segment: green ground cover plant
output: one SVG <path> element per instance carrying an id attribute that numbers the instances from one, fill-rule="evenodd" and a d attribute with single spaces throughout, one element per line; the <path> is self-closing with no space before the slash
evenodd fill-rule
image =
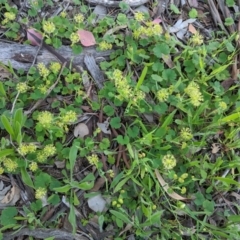
<path id="1" fill-rule="evenodd" d="M 61 215 L 52 221 L 40 221 L 47 210 L 47 206 L 55 206 L 61 203 L 63 198 L 69 205 L 68 219 L 72 227 L 71 232 L 76 233 L 79 221 L 85 227 L 96 214 L 100 232 L 108 226 L 113 226 L 114 232 L 111 239 L 121 240 L 132 234 L 138 239 L 239 239 L 239 204 L 232 202 L 230 207 L 221 204 L 222 197 L 230 201 L 230 194 L 239 190 L 239 159 L 240 137 L 239 133 L 240 107 L 239 75 L 231 87 L 226 87 L 227 80 L 231 78 L 231 67 L 238 52 L 236 46 L 240 36 L 236 33 L 228 35 L 220 31 L 207 40 L 200 32 L 193 33 L 185 44 L 152 21 L 148 15 L 136 11 L 131 19 L 124 13 L 118 13 L 115 20 L 107 16 L 95 24 L 91 24 L 94 16 L 85 5 L 81 5 L 80 12 L 70 17 L 65 11 L 56 16 L 36 21 L 31 27 L 42 34 L 45 42 L 57 49 L 66 41 L 77 55 L 82 51 L 77 31 L 82 28 L 87 29 L 93 33 L 99 51 L 114 49 L 108 60 L 101 62 L 100 66 L 106 77 L 103 89 L 97 90 L 96 98 L 90 98 L 85 92 L 83 82 L 83 73 L 77 72 L 63 64 L 53 62 L 47 66 L 41 62 L 31 67 L 27 73 L 21 70 L 15 71 L 13 66 L 2 66 L 13 76 L 0 82 L 1 145 L 0 150 L 0 174 L 20 175 L 23 183 L 34 191 L 35 197 L 32 201 L 22 207 L 23 214 L 19 214 L 17 206 L 8 207 L 3 210 L 0 218 L 0 230 L 3 235 L 6 230 L 18 230 L 25 226 L 32 229 L 39 228 L 56 228 Z M 29 10 L 27 17 L 16 23 L 17 9 L 1 0 L 1 23 L 6 30 L 5 35 L 7 39 L 17 40 L 21 26 L 27 27 L 31 19 L 39 19 L 38 11 L 53 2 L 33 1 L 34 7 Z M 114 133 L 110 138 L 95 123 L 92 134 L 83 138 L 70 138 L 80 116 L 84 114 L 83 106 L 88 105 L 93 114 L 101 112 L 110 129 Z M 87 217 L 78 218 L 75 210 L 80 204 L 78 191 L 84 192 L 84 201 L 99 193 L 107 200 L 106 211 L 95 213 L 89 211 Z M 61 177 L 57 178 L 47 171 L 47 167 L 54 166 L 56 161 L 65 163 L 65 168 L 61 170 Z M 96 192 L 90 192 L 99 177 L 104 179 L 104 185 Z M 81 180 L 76 178 L 76 166 L 78 161 L 83 161 L 83 169 L 77 170 L 83 172 Z M 197 17 L 196 10 L 190 10 L 189 17 Z M 127 4 L 120 4 L 121 10 L 127 8 Z M 38 107 L 38 101 L 46 103 Z"/>

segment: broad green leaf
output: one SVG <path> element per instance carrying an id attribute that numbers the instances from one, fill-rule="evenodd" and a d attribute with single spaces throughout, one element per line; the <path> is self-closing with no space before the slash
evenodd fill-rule
<path id="1" fill-rule="evenodd" d="M 2 80 L 0 83 L 0 92 L 1 96 L 6 97 L 6 93 L 4 88 L 3 85 Z"/>
<path id="2" fill-rule="evenodd" d="M 76 232 L 76 226 L 77 226 L 76 222 L 76 218 L 75 209 L 73 205 L 71 203 L 70 210 L 70 211 L 68 219 L 70 223 L 72 226 L 72 231 L 74 235 Z"/>
<path id="3" fill-rule="evenodd" d="M 124 175 L 124 173 L 122 172 L 120 173 L 115 177 L 114 178 L 110 186 L 110 189 L 114 188 L 116 185 Z"/>
<path id="4" fill-rule="evenodd" d="M 240 215 L 232 215 L 228 216 L 228 218 L 231 222 L 240 223 Z"/>
<path id="5" fill-rule="evenodd" d="M 140 77 L 138 81 L 136 86 L 136 90 L 138 90 L 143 83 L 144 80 L 148 71 L 148 67 L 149 66 L 145 65 L 142 72 Z"/>
<path id="6" fill-rule="evenodd" d="M 1 225 L 4 226 L 12 224 L 16 224 L 16 220 L 13 218 L 17 215 L 18 211 L 16 208 L 17 207 L 8 207 L 4 209 L 1 211 L 0 222 L 1 220 Z"/>
<path id="7" fill-rule="evenodd" d="M 71 188 L 71 186 L 70 185 L 66 185 L 61 187 L 55 188 L 52 190 L 62 193 L 68 193 Z"/>
<path id="8" fill-rule="evenodd" d="M 21 170 L 21 174 L 23 182 L 27 185 L 32 188 L 34 188 L 34 186 L 32 180 L 30 176 L 27 172 L 24 166 L 23 168 L 22 166 Z"/>
<path id="9" fill-rule="evenodd" d="M 74 184 L 70 183 L 72 187 L 78 188 L 84 190 L 91 190 L 89 189 L 93 188 L 94 184 L 94 181 L 90 181 L 92 182 L 83 182 L 76 185 L 77 184 Z"/>
<path id="10" fill-rule="evenodd" d="M 74 144 L 70 149 L 69 155 L 70 169 L 71 176 L 70 177 L 72 180 L 73 169 L 76 161 L 78 150 L 78 149 Z"/>
<path id="11" fill-rule="evenodd" d="M 240 183 L 239 183 L 236 181 L 232 179 L 228 178 L 224 177 L 226 178 L 222 177 L 215 177 L 213 178 L 223 182 L 224 183 L 225 183 L 229 185 L 233 184 L 234 185 L 238 185 L 236 186 L 240 187 Z"/>
<path id="12" fill-rule="evenodd" d="M 166 118 L 164 122 L 161 126 L 161 128 L 165 128 L 171 123 L 172 123 L 173 118 L 177 110 L 175 110 L 170 114 L 169 114 L 167 118 Z"/>
<path id="13" fill-rule="evenodd" d="M 220 123 L 226 123 L 232 121 L 239 120 L 240 118 L 240 112 L 236 112 L 238 113 L 234 113 L 221 119 L 220 118 Z"/>
<path id="14" fill-rule="evenodd" d="M 22 109 L 20 108 L 21 109 L 17 109 L 15 112 L 13 119 L 13 126 L 17 121 L 22 127 L 24 123 L 24 117 Z"/>
<path id="15" fill-rule="evenodd" d="M 115 193 L 122 189 L 123 185 L 129 180 L 130 177 L 131 179 L 131 176 L 127 177 L 126 177 L 121 181 L 117 184 L 113 192 L 114 193 Z"/>
<path id="16" fill-rule="evenodd" d="M 4 115 L 2 115 L 1 118 L 2 123 L 7 132 L 12 136 L 10 137 L 14 137 L 14 132 L 12 126 L 11 126 L 9 121 L 7 117 Z"/>
<path id="17" fill-rule="evenodd" d="M 15 153 L 13 149 L 2 149 L 4 150 L 0 150 L 0 158 L 1 158 L 5 157 L 9 155 L 13 155 Z"/>
<path id="18" fill-rule="evenodd" d="M 124 222 L 128 224 L 128 223 L 132 223 L 130 219 L 129 219 L 127 215 L 120 212 L 114 210 L 110 210 L 111 214 L 112 214 L 116 217 L 123 221 Z"/>

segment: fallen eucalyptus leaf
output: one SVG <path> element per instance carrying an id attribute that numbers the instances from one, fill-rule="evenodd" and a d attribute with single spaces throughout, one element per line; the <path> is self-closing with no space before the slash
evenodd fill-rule
<path id="1" fill-rule="evenodd" d="M 74 136 L 77 137 L 83 138 L 85 136 L 89 134 L 89 130 L 87 125 L 84 123 L 79 123 L 79 124 L 75 126 L 74 131 Z"/>

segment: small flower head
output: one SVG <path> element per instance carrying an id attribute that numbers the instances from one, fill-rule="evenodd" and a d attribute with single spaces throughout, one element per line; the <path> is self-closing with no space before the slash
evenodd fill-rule
<path id="1" fill-rule="evenodd" d="M 111 178 L 114 178 L 115 174 L 114 174 L 113 170 L 109 169 L 111 170 L 108 170 L 107 172 Z"/>
<path id="2" fill-rule="evenodd" d="M 4 166 L 8 172 L 13 172 L 17 169 L 18 165 L 16 162 L 9 158 L 5 158 L 4 162 L 3 163 Z"/>
<path id="3" fill-rule="evenodd" d="M 31 162 L 29 166 L 30 171 L 34 172 L 37 171 L 38 168 L 38 164 L 35 162 Z"/>
<path id="4" fill-rule="evenodd" d="M 112 206 L 116 206 L 117 202 L 115 199 L 112 203 Z"/>
<path id="5" fill-rule="evenodd" d="M 37 148 L 35 144 L 31 143 L 29 144 L 21 144 L 18 149 L 18 152 L 23 156 L 27 155 L 29 153 L 33 153 L 35 152 Z"/>
<path id="6" fill-rule="evenodd" d="M 51 64 L 49 68 L 54 74 L 58 74 L 61 68 L 61 64 L 58 62 L 55 62 L 51 63 Z"/>
<path id="7" fill-rule="evenodd" d="M 222 102 L 219 102 L 218 106 L 221 112 L 225 111 L 227 109 L 227 105 L 224 101 L 220 101 Z"/>
<path id="8" fill-rule="evenodd" d="M 188 173 L 183 173 L 181 176 L 181 178 L 186 179 L 188 177 Z"/>
<path id="9" fill-rule="evenodd" d="M 50 72 L 49 71 L 43 63 L 39 63 L 38 62 L 37 67 L 39 71 L 39 74 L 44 78 L 46 78 L 49 74 Z"/>
<path id="10" fill-rule="evenodd" d="M 72 43 L 72 45 L 73 45 L 79 42 L 79 37 L 78 33 L 72 33 L 71 32 L 70 39 Z"/>
<path id="11" fill-rule="evenodd" d="M 96 166 L 98 164 L 99 160 L 98 156 L 95 154 L 90 155 L 92 156 L 87 157 L 88 160 L 91 165 L 95 165 Z"/>
<path id="12" fill-rule="evenodd" d="M 20 93 L 24 93 L 27 92 L 27 91 L 29 88 L 26 82 L 20 82 L 22 83 L 18 83 L 16 86 L 16 90 Z"/>
<path id="13" fill-rule="evenodd" d="M 74 18 L 75 22 L 78 23 L 82 23 L 84 20 L 84 16 L 80 13 L 74 16 Z"/>
<path id="14" fill-rule="evenodd" d="M 64 11 L 60 13 L 60 16 L 63 18 L 65 18 L 67 15 L 68 14 Z"/>
<path id="15" fill-rule="evenodd" d="M 145 17 L 143 12 L 140 12 L 138 11 L 134 13 L 134 19 L 139 22 L 141 22 L 145 20 Z"/>
<path id="16" fill-rule="evenodd" d="M 171 154 L 168 154 L 164 156 L 162 160 L 162 162 L 164 166 L 164 168 L 168 170 L 173 169 L 176 165 L 176 161 L 175 157 Z"/>
<path id="17" fill-rule="evenodd" d="M 123 199 L 122 198 L 118 198 L 118 203 L 123 204 Z"/>
<path id="18" fill-rule="evenodd" d="M 54 118 L 53 114 L 47 111 L 42 111 L 44 112 L 40 112 L 37 118 L 38 122 L 43 126 L 41 127 L 48 128 L 52 125 Z"/>
<path id="19" fill-rule="evenodd" d="M 44 188 L 41 187 L 37 189 L 35 193 L 35 198 L 38 199 L 42 199 L 44 196 L 45 198 L 45 196 L 47 192 L 48 191 Z"/>
<path id="20" fill-rule="evenodd" d="M 120 81 L 123 77 L 123 75 L 122 71 L 121 71 L 117 69 L 115 69 L 113 73 L 113 75 L 112 75 L 114 80 L 120 79 Z"/>
<path id="21" fill-rule="evenodd" d="M 99 43 L 99 47 L 101 51 L 104 51 L 112 49 L 112 44 L 110 43 L 105 42 L 107 41 L 103 41 Z"/>
<path id="22" fill-rule="evenodd" d="M 198 32 L 197 32 L 194 34 L 193 35 L 190 40 L 190 42 L 195 46 L 200 45 L 204 42 L 202 41 L 204 40 L 202 35 Z"/>
<path id="23" fill-rule="evenodd" d="M 186 192 L 186 187 L 182 187 L 181 192 L 181 194 L 185 194 Z"/>
<path id="24" fill-rule="evenodd" d="M 42 94 L 46 94 L 48 90 L 48 86 L 44 84 L 41 84 L 36 88 L 39 89 Z"/>
<path id="25" fill-rule="evenodd" d="M 16 16 L 16 14 L 11 12 L 5 12 L 4 15 L 5 19 L 9 20 L 7 21 L 11 21 L 15 20 Z"/>
<path id="26" fill-rule="evenodd" d="M 199 106 L 203 100 L 204 100 L 202 95 L 199 89 L 199 85 L 193 82 L 191 82 L 184 91 L 186 92 L 186 93 L 190 98 L 190 102 L 195 106 Z"/>
<path id="27" fill-rule="evenodd" d="M 53 23 L 49 21 L 45 21 L 43 24 L 43 29 L 45 33 L 50 34 L 54 32 L 56 28 L 55 27 L 54 23 Z"/>
<path id="28" fill-rule="evenodd" d="M 43 150 L 44 153 L 46 157 L 54 156 L 56 153 L 56 148 L 57 147 L 53 146 L 53 144 L 49 144 L 45 146 Z"/>
<path id="29" fill-rule="evenodd" d="M 64 114 L 65 115 L 61 117 L 61 121 L 65 124 L 70 124 L 76 122 L 77 118 L 77 116 L 76 112 L 75 112 L 71 110 L 67 112 Z"/>
<path id="30" fill-rule="evenodd" d="M 37 157 L 36 157 L 38 162 L 43 163 L 47 160 L 47 156 L 45 155 L 44 151 L 40 151 L 37 153 Z"/>
<path id="31" fill-rule="evenodd" d="M 168 89 L 163 88 L 161 89 L 157 92 L 157 97 L 160 102 L 163 102 L 167 100 L 169 96 L 169 92 Z"/>
<path id="32" fill-rule="evenodd" d="M 192 139 L 193 137 L 192 133 L 191 132 L 190 128 L 183 128 L 180 133 L 180 136 L 184 141 L 188 141 Z"/>

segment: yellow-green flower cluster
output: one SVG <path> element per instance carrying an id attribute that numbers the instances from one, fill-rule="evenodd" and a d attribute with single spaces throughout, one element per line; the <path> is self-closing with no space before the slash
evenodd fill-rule
<path id="1" fill-rule="evenodd" d="M 29 144 L 21 144 L 18 149 L 19 155 L 20 153 L 23 157 L 24 156 L 30 153 L 34 153 L 35 152 L 37 148 L 35 144 L 31 143 Z"/>
<path id="2" fill-rule="evenodd" d="M 157 91 L 156 97 L 157 95 L 157 99 L 161 102 L 164 102 L 168 99 L 169 95 L 169 90 L 167 88 L 163 88 L 159 90 L 160 91 Z"/>
<path id="3" fill-rule="evenodd" d="M 42 94 L 46 94 L 48 90 L 48 86 L 45 84 L 40 84 L 37 88 L 39 89 Z"/>
<path id="4" fill-rule="evenodd" d="M 147 37 L 158 36 L 163 33 L 162 27 L 158 24 L 151 22 L 146 22 L 146 26 L 141 26 L 133 31 L 133 36 L 135 39 L 139 39 L 141 37 Z"/>
<path id="5" fill-rule="evenodd" d="M 51 157 L 55 155 L 56 153 L 56 147 L 51 144 L 49 144 L 45 146 L 42 150 L 37 153 L 37 161 L 41 163 L 45 162 L 49 156 L 50 157 Z"/>
<path id="6" fill-rule="evenodd" d="M 60 16 L 64 18 L 67 16 L 67 13 L 64 11 L 60 13 Z"/>
<path id="7" fill-rule="evenodd" d="M 226 110 L 227 109 L 227 105 L 224 101 L 220 101 L 222 102 L 219 102 L 218 106 L 220 111 L 222 112 Z"/>
<path id="8" fill-rule="evenodd" d="M 91 165 L 93 165 L 97 166 L 97 165 L 99 161 L 99 159 L 97 155 L 96 154 L 92 154 L 92 155 L 87 157 L 88 160 Z"/>
<path id="9" fill-rule="evenodd" d="M 110 178 L 114 178 L 115 175 L 113 170 L 111 169 L 106 172 L 109 174 Z"/>
<path id="10" fill-rule="evenodd" d="M 139 90 L 137 90 L 137 92 L 136 90 L 132 99 L 132 103 L 135 105 L 137 105 L 142 99 L 143 101 L 145 97 L 145 93 L 143 91 Z"/>
<path id="11" fill-rule="evenodd" d="M 194 46 L 201 45 L 203 42 L 203 36 L 198 32 L 197 32 L 194 34 L 193 35 L 190 39 L 190 44 L 191 42 Z"/>
<path id="12" fill-rule="evenodd" d="M 51 63 L 51 64 L 49 68 L 54 74 L 58 74 L 61 68 L 61 64 L 58 62 L 55 62 Z"/>
<path id="13" fill-rule="evenodd" d="M 191 132 L 190 128 L 183 128 L 180 133 L 180 136 L 184 141 L 188 141 L 192 139 L 193 137 L 192 133 Z"/>
<path id="14" fill-rule="evenodd" d="M 117 206 L 115 207 L 120 208 L 122 205 L 124 201 L 123 200 L 120 196 L 117 200 L 116 202 L 116 200 L 112 201 L 112 206 Z"/>
<path id="15" fill-rule="evenodd" d="M 204 100 L 202 95 L 199 89 L 199 85 L 193 82 L 191 82 L 185 90 L 186 94 L 190 97 L 190 101 L 194 107 L 195 105 L 196 107 L 200 105 L 203 100 Z"/>
<path id="16" fill-rule="evenodd" d="M 47 128 L 48 128 L 52 125 L 54 118 L 53 114 L 48 111 L 42 111 L 44 112 L 40 112 L 37 118 L 38 122 L 40 123 L 42 127 Z"/>
<path id="17" fill-rule="evenodd" d="M 189 174 L 185 173 L 181 175 L 178 179 L 178 180 L 180 183 L 184 183 L 185 179 L 189 176 L 187 175 Z"/>
<path id="18" fill-rule="evenodd" d="M 123 76 L 123 73 L 119 70 L 117 69 L 113 71 L 112 78 L 114 80 L 116 88 L 119 94 L 117 97 L 121 100 L 132 98 L 133 98 L 134 94 L 133 95 L 133 90 L 130 86 L 127 79 Z"/>
<path id="19" fill-rule="evenodd" d="M 80 13 L 74 16 L 74 18 L 75 22 L 80 24 L 81 23 L 84 21 L 84 17 L 83 14 Z"/>
<path id="20" fill-rule="evenodd" d="M 5 12 L 4 15 L 4 20 L 2 22 L 3 25 L 7 24 L 7 23 L 16 19 L 16 14 L 12 12 Z"/>
<path id="21" fill-rule="evenodd" d="M 46 78 L 49 74 L 50 72 L 49 71 L 43 63 L 38 63 L 37 66 L 39 73 L 43 78 Z"/>
<path id="22" fill-rule="evenodd" d="M 187 190 L 186 187 L 182 187 L 181 192 L 181 194 L 185 194 Z"/>
<path id="23" fill-rule="evenodd" d="M 165 169 L 169 170 L 173 169 L 176 165 L 176 161 L 175 157 L 171 154 L 168 154 L 164 156 L 162 160 L 163 165 Z"/>
<path id="24" fill-rule="evenodd" d="M 5 158 L 3 162 L 3 164 L 5 168 L 8 172 L 13 172 L 17 169 L 18 165 L 16 161 L 13 161 L 13 160 L 9 158 Z"/>
<path id="25" fill-rule="evenodd" d="M 0 174 L 1 176 L 4 172 L 4 168 L 2 167 L 0 167 Z"/>
<path id="26" fill-rule="evenodd" d="M 47 191 L 45 188 L 40 187 L 40 188 L 37 189 L 35 193 L 35 198 L 37 199 L 41 199 L 46 195 Z"/>
<path id="27" fill-rule="evenodd" d="M 53 23 L 49 21 L 45 21 L 43 24 L 43 29 L 45 33 L 50 34 L 54 32 L 56 28 L 55 27 L 54 23 Z"/>
<path id="28" fill-rule="evenodd" d="M 70 39 L 72 43 L 72 45 L 78 43 L 79 41 L 79 37 L 78 33 L 71 33 L 70 38 Z"/>
<path id="29" fill-rule="evenodd" d="M 46 157 L 50 157 L 55 155 L 57 150 L 56 149 L 55 145 L 54 147 L 53 144 L 49 144 L 47 145 L 43 148 L 43 151 Z"/>
<path id="30" fill-rule="evenodd" d="M 38 168 L 38 164 L 35 162 L 31 162 L 29 165 L 29 169 L 33 172 L 35 172 Z"/>
<path id="31" fill-rule="evenodd" d="M 143 12 L 140 12 L 138 11 L 134 13 L 134 19 L 139 22 L 141 22 L 145 20 L 145 17 Z"/>
<path id="32" fill-rule="evenodd" d="M 103 41 L 99 43 L 99 49 L 102 51 L 104 51 L 112 49 L 112 44 L 110 43 L 105 42 L 107 41 Z"/>
<path id="33" fill-rule="evenodd" d="M 61 116 L 61 121 L 65 124 L 69 124 L 73 123 L 77 121 L 77 116 L 76 112 L 75 112 L 71 110 L 69 111 L 65 113 L 64 112 L 64 116 Z"/>
<path id="34" fill-rule="evenodd" d="M 18 83 L 16 86 L 16 90 L 20 93 L 24 93 L 28 91 L 27 90 L 29 89 L 29 87 L 26 82 L 20 82 L 22 83 Z"/>
<path id="35" fill-rule="evenodd" d="M 140 158 L 143 158 L 147 155 L 143 152 L 141 153 L 140 151 L 138 154 L 139 159 Z"/>

